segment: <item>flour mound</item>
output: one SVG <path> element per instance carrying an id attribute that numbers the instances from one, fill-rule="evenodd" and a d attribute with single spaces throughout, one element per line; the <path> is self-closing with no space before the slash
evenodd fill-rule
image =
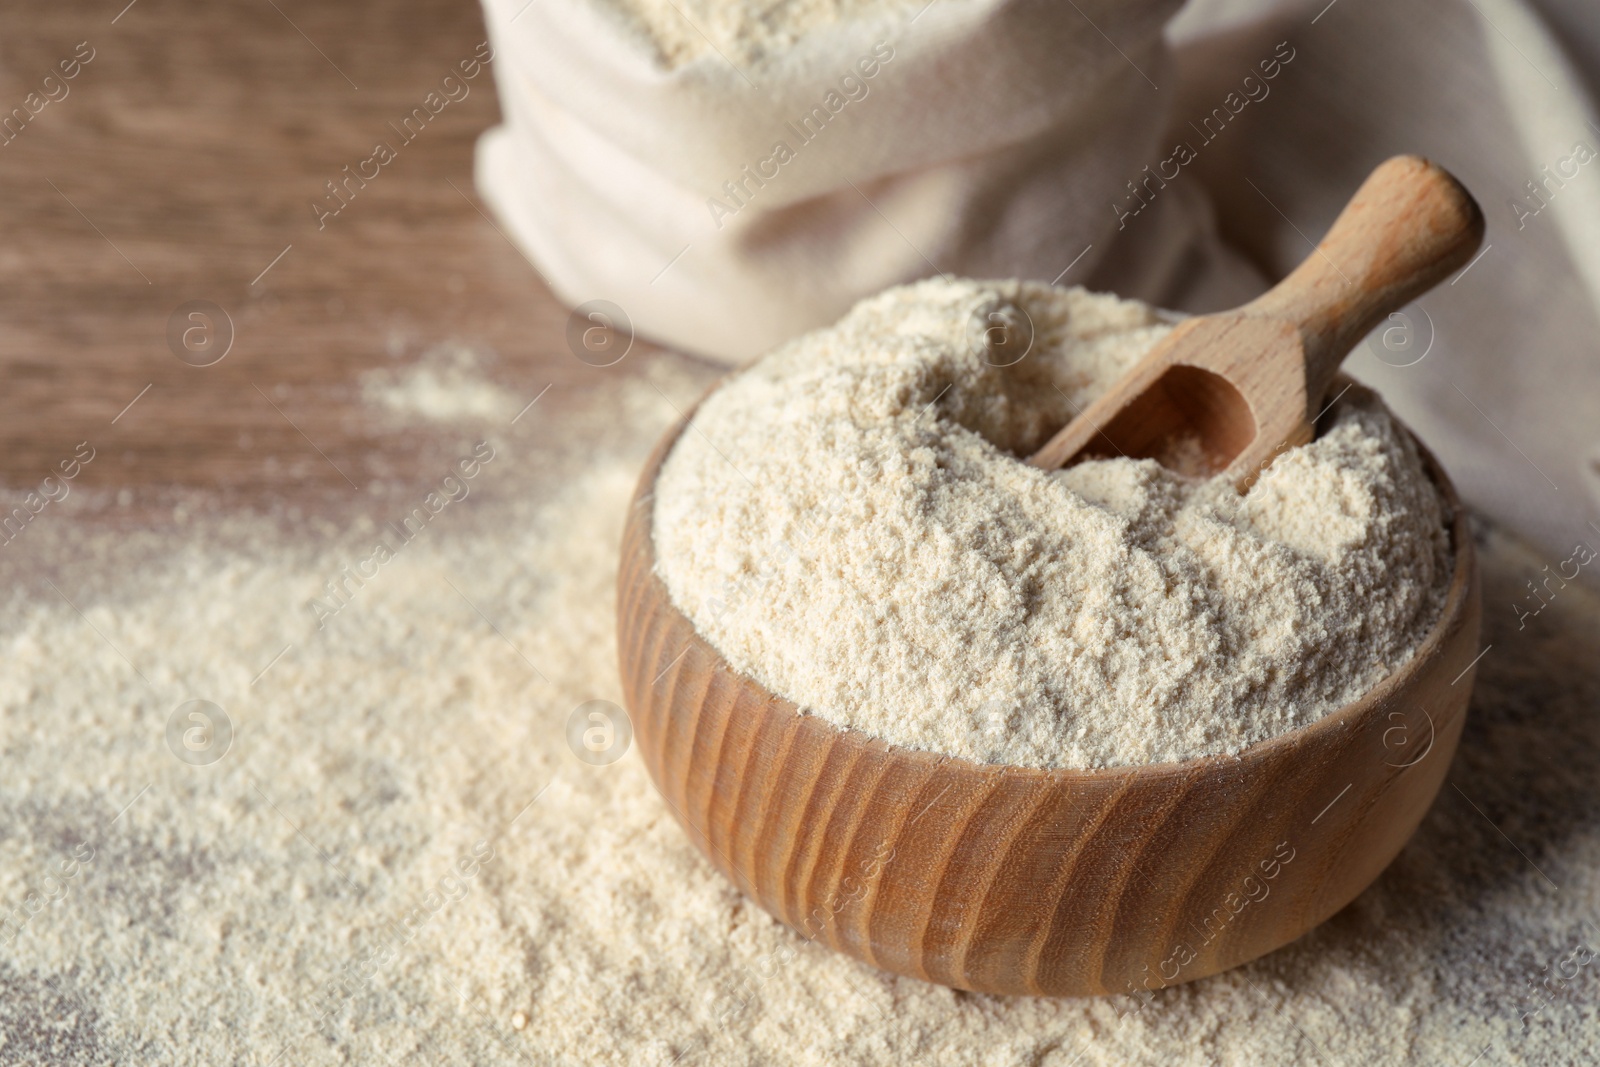
<path id="1" fill-rule="evenodd" d="M 904 746 L 984 761 L 1043 767 L 1108 767 L 1226 754 L 1313 721 L 1359 697 L 1408 659 L 1440 614 L 1452 569 L 1443 506 L 1412 441 L 1374 394 L 1354 386 L 1326 414 L 1317 440 L 1282 453 L 1242 499 L 1225 478 L 1188 479 L 1149 460 L 1110 459 L 1046 474 L 1022 461 L 1169 332 L 1171 321 L 1142 303 L 1030 283 L 931 280 L 866 299 L 835 325 L 790 342 L 728 381 L 704 402 L 662 469 L 655 501 L 656 564 L 674 602 L 736 668 L 810 712 Z M 982 344 L 984 317 L 1000 307 L 1032 347 L 1011 366 Z"/>

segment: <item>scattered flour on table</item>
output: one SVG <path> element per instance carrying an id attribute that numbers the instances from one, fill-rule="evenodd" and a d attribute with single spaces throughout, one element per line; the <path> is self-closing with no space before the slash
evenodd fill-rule
<path id="1" fill-rule="evenodd" d="M 656 795 L 635 752 L 604 768 L 581 764 L 566 746 L 566 718 L 582 701 L 620 698 L 614 637 L 617 548 L 635 477 L 651 445 L 708 381 L 665 356 L 650 383 L 604 378 L 592 398 L 558 387 L 513 428 L 489 433 L 498 454 L 454 503 L 319 630 L 305 605 L 327 579 L 370 551 L 374 530 L 438 482 L 424 468 L 389 496 L 333 510 L 302 498 L 302 523 L 207 513 L 139 529 L 78 513 L 76 493 L 0 554 L 0 760 L 0 1064 L 179 1064 L 560 1067 L 898 1067 L 910 1063 L 1027 1067 L 1243 1064 L 1592 1064 L 1600 1054 L 1600 960 L 1592 960 L 1600 898 L 1600 598 L 1571 585 L 1521 631 L 1512 609 L 1545 563 L 1502 537 L 1483 545 L 1488 651 L 1450 784 L 1400 859 L 1350 907 L 1293 945 L 1235 971 L 1155 994 L 1152 1002 L 987 997 L 888 976 L 805 941 L 747 902 L 703 860 Z M 196 697 L 224 706 L 237 728 L 230 751 L 208 767 L 179 763 L 163 737 L 174 707 Z"/>
<path id="2" fill-rule="evenodd" d="M 1105 459 L 1046 474 L 1022 461 L 1170 329 L 1147 305 L 1030 283 L 931 280 L 866 299 L 837 324 L 788 343 L 732 378 L 703 403 L 661 470 L 653 509 L 657 567 L 675 603 L 736 668 L 813 713 L 901 745 L 984 761 L 1036 766 L 1094 767 L 1158 762 L 1227 753 L 1310 722 L 1357 698 L 1407 660 L 1441 613 L 1452 565 L 1441 502 L 1412 443 L 1373 393 L 1353 387 L 1332 409 L 1319 439 L 1281 454 L 1242 500 L 1227 478 L 1186 479 L 1149 460 Z M 999 300 L 1024 309 L 1033 324 L 1033 350 L 1007 367 L 969 341 L 969 322 Z"/>
<path id="3" fill-rule="evenodd" d="M 481 366 L 483 356 L 469 345 L 445 344 L 429 348 L 414 362 L 402 367 L 376 369 L 361 375 L 362 400 L 396 416 L 418 418 L 441 423 L 468 420 L 508 420 L 516 415 L 519 406 L 515 397 L 486 377 Z"/>

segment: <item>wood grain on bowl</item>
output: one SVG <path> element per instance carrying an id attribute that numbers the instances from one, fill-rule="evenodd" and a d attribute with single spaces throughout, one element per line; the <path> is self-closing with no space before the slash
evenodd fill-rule
<path id="1" fill-rule="evenodd" d="M 1413 833 L 1443 781 L 1462 729 L 1475 663 L 1481 607 L 1468 522 L 1442 469 L 1423 452 L 1448 505 L 1455 567 L 1443 614 L 1411 660 L 1362 699 L 1307 727 L 1249 747 L 1237 756 L 1090 771 L 994 766 L 902 748 L 808 714 L 732 669 L 673 604 L 653 565 L 653 484 L 682 424 L 659 444 L 641 476 L 624 535 L 618 591 L 619 658 L 636 744 L 663 798 L 705 856 L 739 888 L 802 935 L 895 973 L 982 992 L 1069 995 L 1137 992 L 1200 978 L 1260 956 L 1297 938 L 1350 901 L 1382 871 Z"/>

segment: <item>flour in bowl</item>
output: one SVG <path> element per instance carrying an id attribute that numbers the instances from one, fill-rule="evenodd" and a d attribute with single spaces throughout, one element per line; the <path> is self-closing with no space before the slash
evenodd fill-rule
<path id="1" fill-rule="evenodd" d="M 1408 659 L 1441 613 L 1452 565 L 1443 504 L 1412 441 L 1374 394 L 1353 386 L 1330 407 L 1316 441 L 1283 452 L 1242 499 L 1226 478 L 1187 479 L 1148 460 L 1109 459 L 1044 473 L 1023 460 L 1170 330 L 1170 321 L 1140 302 L 1029 283 L 931 280 L 866 299 L 835 325 L 787 343 L 721 386 L 702 404 L 661 470 L 653 506 L 657 568 L 676 604 L 734 667 L 813 714 L 907 747 L 1020 766 L 1099 768 L 1224 754 L 1309 723 L 1361 696 Z M 1020 360 L 985 349 L 972 324 L 999 307 L 1032 346 Z"/>

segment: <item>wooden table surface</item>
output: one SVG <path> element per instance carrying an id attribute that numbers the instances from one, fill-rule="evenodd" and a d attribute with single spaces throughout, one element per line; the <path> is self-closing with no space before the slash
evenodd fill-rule
<path id="1" fill-rule="evenodd" d="M 13 11 L 0 36 L 0 115 L 24 108 L 0 154 L 3 309 L 4 420 L 0 424 L 0 483 L 25 489 L 87 439 L 97 452 L 77 484 L 152 503 L 172 488 L 213 490 L 217 502 L 265 503 L 359 486 L 415 468 L 443 445 L 385 422 L 356 400 L 360 375 L 450 341 L 495 354 L 485 376 L 520 396 L 553 388 L 544 410 L 559 411 L 562 392 L 592 387 L 602 375 L 627 374 L 652 351 L 640 343 L 625 364 L 599 371 L 575 358 L 565 343 L 566 312 L 500 230 L 472 189 L 474 139 L 500 115 L 488 69 L 407 144 L 391 129 L 485 40 L 480 10 L 467 0 L 318 4 L 305 0 L 134 0 L 74 1 Z M 179 359 L 169 343 L 169 319 L 190 300 L 223 307 L 234 329 L 231 347 L 221 361 L 201 368 Z M 397 156 L 322 228 L 311 204 L 325 199 L 325 183 L 369 156 L 379 140 L 399 146 Z M 93 53 L 71 81 L 43 81 L 64 60 Z M 57 97 L 29 116 L 47 91 Z"/>

